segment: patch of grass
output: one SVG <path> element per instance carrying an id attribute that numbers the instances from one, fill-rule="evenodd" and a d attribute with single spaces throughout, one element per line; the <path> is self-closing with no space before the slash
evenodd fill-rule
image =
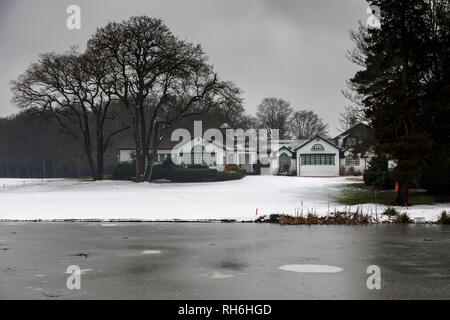
<path id="1" fill-rule="evenodd" d="M 299 216 L 281 215 L 279 218 L 279 223 L 282 225 L 363 225 L 380 222 L 370 216 L 366 214 L 364 214 L 358 210 L 354 212 L 339 212 L 337 211 L 326 216 L 320 217 L 315 214 L 310 212 L 305 216 L 301 215 Z"/>
<path id="2" fill-rule="evenodd" d="M 75 179 L 79 181 L 82 182 L 93 181 L 92 177 L 81 177 L 79 178 Z"/>
<path id="3" fill-rule="evenodd" d="M 359 183 L 342 185 L 340 192 L 334 197 L 334 200 L 341 204 L 354 206 L 353 205 L 372 203 L 377 203 L 387 205 L 393 204 L 396 199 L 397 195 L 394 190 L 385 190 L 381 191 L 373 189 L 363 188 L 365 184 Z M 435 203 L 435 199 L 433 196 L 424 194 L 414 194 L 409 196 L 409 205 L 417 205 L 422 204 L 431 205 Z"/>

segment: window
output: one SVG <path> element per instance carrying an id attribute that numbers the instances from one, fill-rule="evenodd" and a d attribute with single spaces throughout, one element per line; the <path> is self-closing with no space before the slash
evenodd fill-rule
<path id="1" fill-rule="evenodd" d="M 323 145 L 320 144 L 316 144 L 312 146 L 311 151 L 323 151 L 325 150 L 323 146 Z"/>
<path id="2" fill-rule="evenodd" d="M 191 164 L 205 164 L 209 166 L 214 165 L 216 162 L 216 153 L 214 152 L 208 153 L 210 152 L 206 152 L 205 147 L 201 145 L 197 145 L 192 148 L 191 153 Z"/>
<path id="3" fill-rule="evenodd" d="M 356 155 L 352 154 L 354 153 L 350 153 L 345 157 L 346 161 L 346 166 L 356 166 L 360 165 L 360 157 Z"/>
<path id="4" fill-rule="evenodd" d="M 279 165 L 280 167 L 284 165 L 290 165 L 291 161 L 291 157 L 285 153 L 282 153 L 279 157 Z"/>
<path id="5" fill-rule="evenodd" d="M 204 158 L 205 148 L 201 145 L 197 145 L 193 147 L 191 151 L 191 164 L 204 164 Z"/>
<path id="6" fill-rule="evenodd" d="M 355 137 L 351 135 L 350 135 L 346 137 L 344 142 L 344 146 L 347 148 L 355 145 L 356 143 L 356 137 Z"/>
<path id="7" fill-rule="evenodd" d="M 301 155 L 301 164 L 304 165 L 335 165 L 335 155 L 333 154 L 303 154 L 305 155 Z"/>

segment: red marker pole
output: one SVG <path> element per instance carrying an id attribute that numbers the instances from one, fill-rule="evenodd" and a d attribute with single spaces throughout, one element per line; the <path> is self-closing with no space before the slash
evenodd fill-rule
<path id="1" fill-rule="evenodd" d="M 258 215 L 258 208 L 256 208 L 256 214 L 254 215 Z"/>

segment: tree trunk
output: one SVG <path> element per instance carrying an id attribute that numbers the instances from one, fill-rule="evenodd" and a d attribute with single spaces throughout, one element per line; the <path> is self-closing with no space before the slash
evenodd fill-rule
<path id="1" fill-rule="evenodd" d="M 135 181 L 138 182 L 144 182 L 145 180 L 145 162 L 146 160 L 144 148 L 144 144 L 140 134 L 140 129 L 139 131 L 140 124 L 139 120 L 135 119 L 133 119 L 133 132 L 135 143 L 135 149 L 136 153 L 135 157 L 136 167 L 136 174 Z"/>
<path id="2" fill-rule="evenodd" d="M 104 178 L 104 165 L 103 152 L 99 153 L 98 151 L 97 156 L 97 162 L 96 179 L 94 180 L 103 180 Z"/>
<path id="3" fill-rule="evenodd" d="M 396 204 L 400 206 L 404 206 L 408 204 L 408 182 L 407 180 L 405 181 L 399 182 L 399 187 L 397 195 Z"/>
<path id="4" fill-rule="evenodd" d="M 43 176 L 43 178 L 46 178 L 46 166 L 45 159 L 43 159 L 42 162 Z"/>
<path id="5" fill-rule="evenodd" d="M 51 162 L 52 166 L 53 178 L 56 178 L 57 177 L 56 164 L 54 157 L 53 159 L 52 157 Z"/>
<path id="6" fill-rule="evenodd" d="M 145 180 L 145 162 L 146 160 L 145 153 L 142 149 L 142 145 L 136 145 L 136 182 L 144 182 Z"/>
<path id="7" fill-rule="evenodd" d="M 147 169 L 148 167 L 146 174 L 146 178 L 145 180 L 149 182 L 151 181 L 152 174 L 153 170 L 154 160 L 156 153 L 156 152 L 154 149 L 149 156 L 148 158 L 148 162 Z"/>
<path id="8" fill-rule="evenodd" d="M 98 133 L 97 140 L 97 154 L 96 159 L 97 157 L 96 179 L 94 180 L 103 180 L 104 178 L 104 145 L 103 132 L 102 134 L 103 129 L 101 128 L 99 129 L 102 130 Z"/>

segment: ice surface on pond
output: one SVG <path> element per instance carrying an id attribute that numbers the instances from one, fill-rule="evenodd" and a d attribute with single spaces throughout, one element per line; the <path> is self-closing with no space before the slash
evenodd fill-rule
<path id="1" fill-rule="evenodd" d="M 143 253 L 141 254 L 147 254 L 145 255 L 152 254 L 160 254 L 161 252 L 161 250 L 145 250 L 141 252 Z"/>
<path id="2" fill-rule="evenodd" d="M 301 273 L 338 273 L 343 271 L 343 268 L 335 266 L 324 265 L 306 264 L 295 264 L 291 265 L 284 265 L 278 268 L 285 271 L 289 271 Z"/>
<path id="3" fill-rule="evenodd" d="M 224 274 L 216 271 L 215 271 L 211 274 L 202 274 L 202 275 L 211 279 L 223 279 L 233 277 L 233 275 Z"/>

